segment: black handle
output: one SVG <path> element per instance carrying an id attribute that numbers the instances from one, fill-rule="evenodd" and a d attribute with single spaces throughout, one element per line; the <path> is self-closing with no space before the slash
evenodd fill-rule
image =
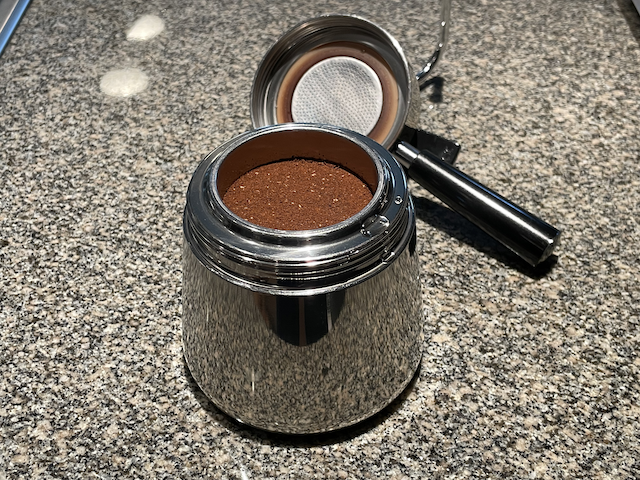
<path id="1" fill-rule="evenodd" d="M 430 132 L 413 128 L 408 126 L 405 126 L 398 140 L 406 143 L 414 147 L 419 151 L 428 153 L 450 164 L 454 164 L 461 148 L 460 144 L 456 141 L 450 140 Z"/>
<path id="2" fill-rule="evenodd" d="M 420 151 L 405 142 L 399 142 L 395 153 L 406 168 L 408 175 L 454 210 L 462 215 L 514 252 L 530 264 L 534 266 L 543 261 L 551 254 L 560 236 L 559 230 L 506 199 L 427 151 Z"/>

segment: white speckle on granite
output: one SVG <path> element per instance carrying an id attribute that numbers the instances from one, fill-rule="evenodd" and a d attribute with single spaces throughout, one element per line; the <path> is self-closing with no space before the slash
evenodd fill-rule
<path id="1" fill-rule="evenodd" d="M 128 97 L 140 93 L 146 89 L 149 83 L 148 76 L 142 70 L 135 68 L 124 68 L 108 71 L 102 78 L 100 84 L 101 91 L 107 95 L 117 97 Z"/>
<path id="2" fill-rule="evenodd" d="M 157 36 L 164 31 L 165 25 L 164 21 L 156 15 L 143 15 L 137 19 L 127 32 L 126 36 L 127 40 L 134 41 L 144 41 L 149 40 Z"/>

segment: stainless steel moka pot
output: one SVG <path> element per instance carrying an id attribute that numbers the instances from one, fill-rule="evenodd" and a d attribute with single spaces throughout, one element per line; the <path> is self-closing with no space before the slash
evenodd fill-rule
<path id="1" fill-rule="evenodd" d="M 213 151 L 200 163 L 189 185 L 184 216 L 183 285 L 183 339 L 185 360 L 196 382 L 215 405 L 235 419 L 266 430 L 296 434 L 324 432 L 352 425 L 378 412 L 400 394 L 412 378 L 420 362 L 423 320 L 414 210 L 403 170 L 385 148 L 365 136 L 334 126 L 287 124 L 260 128 L 237 137 Z M 261 165 L 292 157 L 330 161 L 360 176 L 374 194 L 372 200 L 359 213 L 335 225 L 307 231 L 285 231 L 261 227 L 245 221 L 226 207 L 222 199 L 227 189 L 241 175 Z"/>
<path id="2" fill-rule="evenodd" d="M 302 22 L 283 35 L 265 55 L 256 72 L 251 94 L 251 116 L 254 127 L 290 122 L 302 122 L 332 124 L 351 129 L 370 137 L 390 150 L 411 177 L 453 209 L 464 216 L 534 266 L 548 258 L 561 236 L 559 230 L 489 189 L 451 165 L 458 148 L 457 144 L 439 138 L 427 146 L 418 144 L 420 112 L 419 86 L 426 82 L 446 43 L 450 0 L 442 0 L 442 27 L 439 44 L 429 63 L 418 74 L 414 74 L 398 42 L 382 28 L 360 17 L 345 15 L 325 15 Z"/>

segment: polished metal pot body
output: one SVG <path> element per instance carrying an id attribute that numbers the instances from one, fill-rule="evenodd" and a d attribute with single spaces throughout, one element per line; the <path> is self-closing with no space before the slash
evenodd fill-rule
<path id="1" fill-rule="evenodd" d="M 421 356 L 422 312 L 414 212 L 402 169 L 385 149 L 363 136 L 336 127 L 295 124 L 268 127 L 243 134 L 205 157 L 193 176 L 187 196 L 184 221 L 183 280 L 183 338 L 185 359 L 199 387 L 219 408 L 237 420 L 270 431 L 299 434 L 324 432 L 352 425 L 380 411 L 401 393 L 416 372 Z M 221 201 L 221 192 L 233 177 L 259 164 L 291 156 L 332 160 L 362 175 L 374 193 L 372 201 L 359 214 L 330 227 L 306 231 L 279 231 L 253 225 L 232 214 Z"/>

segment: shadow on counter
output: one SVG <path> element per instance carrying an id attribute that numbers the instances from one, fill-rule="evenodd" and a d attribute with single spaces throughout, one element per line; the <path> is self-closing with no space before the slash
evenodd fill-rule
<path id="1" fill-rule="evenodd" d="M 632 34 L 638 43 L 640 45 L 640 12 L 635 8 L 633 0 L 617 0 L 617 3 L 625 19 Z M 640 1 L 636 1 L 636 5 L 640 5 Z"/>
<path id="2" fill-rule="evenodd" d="M 416 210 L 416 216 L 433 227 L 499 261 L 508 267 L 517 271 L 533 279 L 539 279 L 545 277 L 557 263 L 558 258 L 555 254 L 534 267 L 530 265 L 506 247 L 459 214 L 440 204 L 422 197 L 412 196 Z M 443 103 L 444 89 L 446 81 L 443 77 L 436 76 L 429 79 L 421 86 L 421 90 L 428 90 L 428 98 L 431 103 Z M 640 35 L 640 28 L 636 29 L 636 34 Z M 623 4 L 626 0 L 617 0 Z M 635 37 L 640 40 L 640 36 Z"/>
<path id="3" fill-rule="evenodd" d="M 533 279 L 540 279 L 546 277 L 556 264 L 558 259 L 557 255 L 552 255 L 547 259 L 536 266 L 531 266 L 506 247 L 459 214 L 440 204 L 422 197 L 413 196 L 417 218 L 452 237 L 497 260 L 509 268 L 517 271 Z"/>
<path id="4" fill-rule="evenodd" d="M 416 382 L 420 375 L 421 367 L 419 366 L 413 377 L 403 392 L 385 408 L 373 416 L 352 426 L 331 432 L 314 434 L 283 434 L 266 431 L 241 423 L 220 410 L 202 391 L 191 374 L 186 361 L 183 356 L 183 367 L 188 384 L 196 399 L 211 418 L 225 428 L 234 433 L 248 439 L 267 445 L 285 447 L 300 447 L 304 448 L 334 444 L 350 440 L 367 432 L 381 424 L 391 417 L 397 410 L 401 408 L 415 387 Z"/>

